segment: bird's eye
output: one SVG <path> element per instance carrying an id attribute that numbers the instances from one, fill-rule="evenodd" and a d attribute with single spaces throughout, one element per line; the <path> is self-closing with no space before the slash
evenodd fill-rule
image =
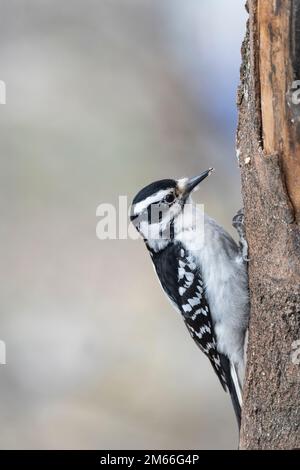
<path id="1" fill-rule="evenodd" d="M 172 203 L 175 199 L 175 198 L 174 194 L 171 194 L 167 195 L 165 199 L 168 204 Z"/>

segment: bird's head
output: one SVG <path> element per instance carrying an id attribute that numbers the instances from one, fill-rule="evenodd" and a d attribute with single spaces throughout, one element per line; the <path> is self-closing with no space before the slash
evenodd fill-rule
<path id="1" fill-rule="evenodd" d="M 186 178 L 177 180 L 167 179 L 154 182 L 142 189 L 134 198 L 131 209 L 131 221 L 144 239 L 148 246 L 155 251 L 157 251 L 167 245 L 174 236 L 176 222 L 183 213 L 190 199 L 191 194 L 200 184 L 205 178 L 211 174 L 213 167 L 198 176 L 190 179 Z"/>

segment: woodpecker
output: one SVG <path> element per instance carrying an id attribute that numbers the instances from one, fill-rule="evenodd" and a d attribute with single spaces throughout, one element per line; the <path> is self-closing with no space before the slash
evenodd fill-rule
<path id="1" fill-rule="evenodd" d="M 195 178 L 167 179 L 157 181 L 147 186 L 136 195 L 131 206 L 131 220 L 143 239 L 149 252 L 161 286 L 175 308 L 182 316 L 189 333 L 200 349 L 208 358 L 224 390 L 229 391 L 239 427 L 241 418 L 242 390 L 244 371 L 244 346 L 249 314 L 249 303 L 247 265 L 247 243 L 243 235 L 243 214 L 241 210 L 232 221 L 241 238 L 239 246 L 223 228 L 201 210 L 192 200 L 191 195 L 214 169 L 211 168 Z"/>

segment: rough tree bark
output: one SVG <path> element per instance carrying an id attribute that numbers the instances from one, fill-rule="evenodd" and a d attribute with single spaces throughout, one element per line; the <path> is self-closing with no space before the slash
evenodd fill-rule
<path id="1" fill-rule="evenodd" d="M 249 0 L 247 6 L 249 17 L 246 36 L 242 48 L 241 82 L 238 92 L 239 124 L 237 134 L 237 154 L 240 162 L 247 239 L 249 246 L 249 276 L 251 309 L 242 423 L 240 441 L 240 449 L 285 449 L 300 448 L 300 218 L 300 98 L 299 85 L 295 81 L 300 79 L 300 0 Z"/>

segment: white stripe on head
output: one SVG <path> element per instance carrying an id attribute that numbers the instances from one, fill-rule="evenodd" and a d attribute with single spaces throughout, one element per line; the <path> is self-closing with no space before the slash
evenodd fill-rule
<path id="1" fill-rule="evenodd" d="M 144 200 L 136 204 L 135 204 L 133 209 L 134 215 L 138 215 L 142 213 L 148 206 L 152 204 L 160 201 L 169 193 L 172 188 L 170 188 L 165 190 L 161 190 L 148 197 Z"/>

